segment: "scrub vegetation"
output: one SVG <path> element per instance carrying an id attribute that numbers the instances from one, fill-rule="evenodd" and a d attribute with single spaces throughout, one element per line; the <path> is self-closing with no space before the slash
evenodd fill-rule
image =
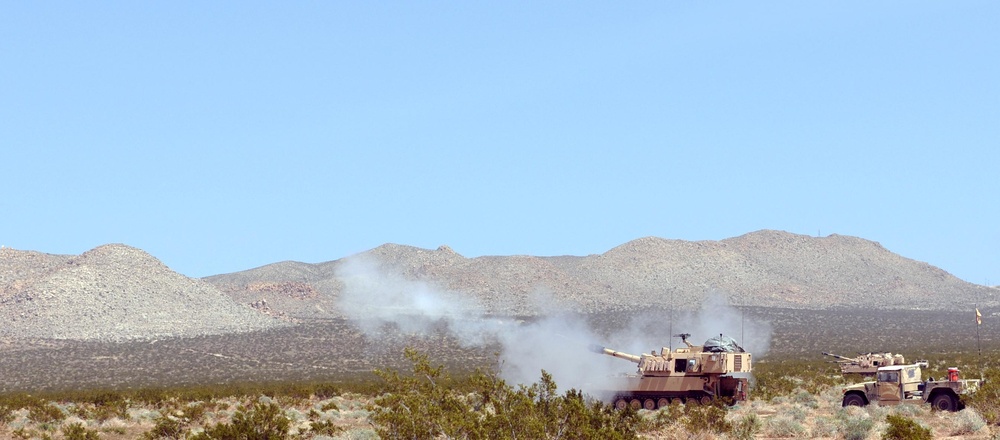
<path id="1" fill-rule="evenodd" d="M 546 438 L 597 439 L 742 439 L 765 438 L 919 439 L 943 437 L 989 439 L 1000 437 L 1000 369 L 983 370 L 986 383 L 961 412 L 934 412 L 929 405 L 901 405 L 894 407 L 841 408 L 841 386 L 858 378 L 842 378 L 829 362 L 790 361 L 764 357 L 757 363 L 752 399 L 738 405 L 675 405 L 655 411 L 617 410 L 578 391 L 560 390 L 550 375 L 543 371 L 535 384 L 514 386 L 505 382 L 489 369 L 456 376 L 421 352 L 406 349 L 403 357 L 411 364 L 405 369 L 378 369 L 366 379 L 343 384 L 320 382 L 212 385 L 181 388 L 146 388 L 137 390 L 54 392 L 37 395 L 18 393 L 0 396 L 0 437 L 27 439 L 369 439 L 381 438 L 530 439 Z M 978 376 L 978 370 L 968 366 L 966 377 Z M 931 358 L 932 367 L 944 361 Z"/>

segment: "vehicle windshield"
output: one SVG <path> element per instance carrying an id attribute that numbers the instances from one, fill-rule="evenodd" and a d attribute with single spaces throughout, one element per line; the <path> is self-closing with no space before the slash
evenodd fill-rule
<path id="1" fill-rule="evenodd" d="M 898 382 L 898 377 L 899 371 L 878 371 L 878 382 Z"/>

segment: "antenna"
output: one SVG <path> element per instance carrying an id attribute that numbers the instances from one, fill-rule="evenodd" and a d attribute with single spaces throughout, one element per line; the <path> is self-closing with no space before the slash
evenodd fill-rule
<path id="1" fill-rule="evenodd" d="M 670 304 L 669 317 L 669 328 L 668 326 L 669 335 L 673 335 L 672 329 L 672 325 L 674 308 L 674 303 L 673 298 L 674 292 L 674 288 L 671 288 L 670 291 L 669 306 Z M 670 352 L 673 352 L 672 345 L 672 338 L 668 338 L 668 348 Z"/>

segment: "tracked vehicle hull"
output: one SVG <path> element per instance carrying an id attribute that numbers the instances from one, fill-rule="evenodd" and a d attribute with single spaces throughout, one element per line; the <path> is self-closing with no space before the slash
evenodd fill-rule
<path id="1" fill-rule="evenodd" d="M 728 404 L 734 404 L 746 400 L 749 384 L 746 378 L 726 377 L 715 377 L 708 380 L 704 377 L 653 377 L 631 376 L 619 379 L 615 384 L 612 401 L 616 408 L 623 409 L 628 405 L 635 409 L 645 409 L 652 410 L 665 407 L 673 403 L 696 404 L 710 405 L 714 400 L 719 399 Z"/>

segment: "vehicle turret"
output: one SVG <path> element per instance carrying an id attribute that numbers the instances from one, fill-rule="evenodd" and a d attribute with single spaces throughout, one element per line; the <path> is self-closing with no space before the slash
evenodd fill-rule
<path id="1" fill-rule="evenodd" d="M 875 374 L 879 367 L 898 365 L 905 365 L 906 363 L 904 356 L 900 354 L 894 354 L 887 352 L 877 352 L 861 353 L 857 356 L 852 358 L 827 352 L 823 352 L 824 355 L 836 358 L 837 360 L 829 362 L 837 362 L 841 370 L 842 374 L 860 374 L 864 376 L 870 376 Z"/>

